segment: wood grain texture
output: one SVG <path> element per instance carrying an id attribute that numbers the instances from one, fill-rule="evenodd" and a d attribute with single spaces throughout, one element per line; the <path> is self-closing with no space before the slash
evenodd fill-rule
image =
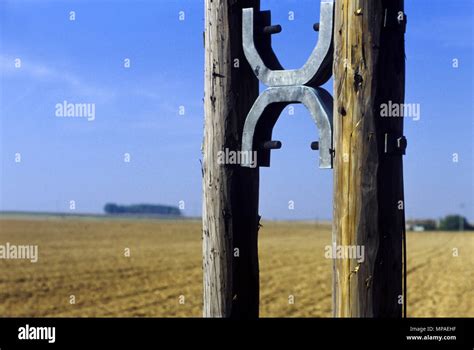
<path id="1" fill-rule="evenodd" d="M 205 96 L 204 100 L 205 116 L 205 133 L 203 147 L 203 273 L 204 307 L 203 313 L 205 317 L 227 317 L 246 318 L 258 316 L 259 281 L 258 274 L 257 239 L 259 221 L 258 210 L 258 198 L 259 170 L 243 168 L 238 165 L 222 165 L 217 162 L 218 152 L 226 149 L 240 151 L 242 130 L 246 116 L 258 94 L 258 82 L 245 59 L 242 47 L 242 7 L 258 7 L 260 2 L 249 0 L 205 0 Z M 238 258 L 233 252 L 238 248 Z M 235 66 L 237 58 L 239 67 Z"/>
<path id="2" fill-rule="evenodd" d="M 333 308 L 335 317 L 400 317 L 402 308 L 399 297 L 402 293 L 402 235 L 404 231 L 404 208 L 400 208 L 399 201 L 403 201 L 403 181 L 402 156 L 384 153 L 385 133 L 403 135 L 403 118 L 384 118 L 380 116 L 380 107 L 383 102 L 404 103 L 404 33 L 396 28 L 384 27 L 386 9 L 390 19 L 403 9 L 403 0 L 337 0 L 335 15 L 334 108 L 334 204 L 333 245 L 364 245 L 366 258 L 362 264 L 353 259 L 334 259 Z"/>

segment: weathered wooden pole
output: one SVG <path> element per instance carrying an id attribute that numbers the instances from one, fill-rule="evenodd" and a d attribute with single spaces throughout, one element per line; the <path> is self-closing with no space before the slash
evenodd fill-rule
<path id="1" fill-rule="evenodd" d="M 404 234 L 404 205 L 402 156 L 406 142 L 403 136 L 403 118 L 380 116 L 383 104 L 400 104 L 404 102 L 405 65 L 404 34 L 406 20 L 403 0 L 337 0 L 335 13 L 334 110 L 334 188 L 333 243 L 339 246 L 363 246 L 365 250 L 364 262 L 353 259 L 334 259 L 333 308 L 335 317 L 401 317 L 402 303 L 402 238 Z"/>
<path id="2" fill-rule="evenodd" d="M 243 126 L 246 116 L 258 94 L 258 81 L 248 65 L 243 53 L 242 42 L 242 8 L 247 7 L 259 7 L 259 0 L 205 0 L 205 132 L 203 148 L 203 275 L 204 309 L 203 313 L 205 317 L 225 317 L 248 318 L 258 317 L 259 297 L 259 285 L 257 243 L 257 236 L 259 223 L 258 202 L 259 168 L 244 168 L 237 164 L 219 164 L 219 151 L 240 151 Z"/>

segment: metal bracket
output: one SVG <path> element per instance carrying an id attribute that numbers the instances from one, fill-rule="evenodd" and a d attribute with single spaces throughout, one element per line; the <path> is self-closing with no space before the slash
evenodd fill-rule
<path id="1" fill-rule="evenodd" d="M 273 128 L 282 110 L 288 105 L 294 103 L 303 103 L 309 111 L 319 131 L 320 140 L 311 144 L 312 150 L 319 150 L 319 168 L 333 168 L 332 134 L 333 98 L 327 91 L 319 87 L 326 82 L 332 74 L 334 0 L 323 0 L 321 4 L 321 21 L 313 26 L 314 30 L 319 31 L 319 38 L 316 46 L 305 64 L 302 68 L 294 70 L 284 70 L 271 47 L 271 34 L 277 34 L 282 30 L 280 25 L 271 25 L 271 16 L 270 11 L 266 11 L 254 13 L 253 8 L 243 9 L 243 27 L 242 34 L 244 54 L 256 76 L 260 81 L 269 87 L 258 97 L 247 116 L 244 127 L 242 141 L 242 153 L 257 151 L 257 166 L 270 166 L 270 150 L 281 148 L 281 142 L 271 140 Z M 242 163 L 243 167 L 250 167 L 251 163 Z"/>
<path id="2" fill-rule="evenodd" d="M 397 155 L 405 155 L 407 144 L 407 140 L 405 136 L 395 135 L 387 133 L 385 134 L 384 145 L 384 152 L 388 154 Z"/>
<path id="3" fill-rule="evenodd" d="M 305 86 L 293 86 L 285 88 L 271 87 L 264 91 L 258 98 L 251 109 L 245 122 L 242 141 L 242 151 L 249 152 L 253 150 L 257 151 L 258 166 L 270 166 L 270 147 L 262 147 L 265 143 L 271 140 L 273 128 L 282 110 L 288 105 L 292 103 L 303 103 L 309 111 L 319 130 L 320 136 L 319 147 L 319 168 L 332 168 L 332 115 L 333 103 L 331 95 L 324 89 Z M 246 167 L 250 167 L 250 162 L 241 165 Z"/>
<path id="4" fill-rule="evenodd" d="M 261 12 L 254 16 L 254 8 L 249 8 L 243 9 L 243 47 L 246 58 L 255 74 L 262 83 L 268 86 L 282 86 L 305 85 L 316 87 L 322 85 L 329 79 L 332 74 L 333 48 L 332 49 L 333 38 L 334 0 L 326 0 L 321 2 L 321 19 L 317 27 L 319 34 L 318 41 L 306 63 L 300 69 L 292 70 L 284 70 L 275 55 L 270 45 L 267 49 L 272 51 L 269 55 L 267 52 L 266 56 L 274 56 L 273 60 L 267 61 L 268 65 L 264 62 L 258 50 L 259 42 L 258 37 L 260 33 L 264 33 L 264 29 L 256 30 L 258 25 L 270 20 L 269 11 Z M 265 27 L 269 27 L 269 23 L 265 23 Z M 276 34 L 276 31 L 270 34 Z"/>

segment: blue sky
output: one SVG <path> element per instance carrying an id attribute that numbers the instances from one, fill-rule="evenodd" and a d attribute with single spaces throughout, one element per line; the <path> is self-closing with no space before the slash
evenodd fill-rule
<path id="1" fill-rule="evenodd" d="M 191 0 L 127 1 L 42 1 L 0 0 L 0 71 L 1 93 L 0 107 L 1 133 L 0 210 L 50 211 L 67 212 L 70 200 L 75 200 L 77 213 L 101 213 L 105 202 L 177 204 L 184 200 L 186 215 L 199 216 L 201 212 L 201 193 L 200 152 L 203 130 L 203 1 Z M 407 0 L 405 5 L 408 18 L 406 41 L 407 70 L 406 103 L 420 103 L 422 117 L 417 121 L 407 118 L 405 124 L 408 148 L 404 161 L 407 217 L 438 217 L 459 211 L 474 221 L 473 124 L 473 2 L 469 0 Z M 274 138 L 283 142 L 283 148 L 272 153 L 272 166 L 261 170 L 260 212 L 265 219 L 330 219 L 332 210 L 332 171 L 317 168 L 317 154 L 308 147 L 317 137 L 317 130 L 303 106 L 295 106 L 294 116 L 284 111 L 274 130 Z M 273 38 L 275 51 L 286 68 L 297 68 L 305 62 L 317 39 L 311 25 L 319 19 L 319 1 L 262 0 L 262 9 L 271 9 L 274 23 L 282 24 L 283 32 Z M 64 101 L 75 103 L 96 103 L 95 121 L 55 117 L 55 105 Z M 69 21 L 69 11 L 75 11 L 76 21 Z M 125 152 L 131 155 L 130 163 L 123 162 Z M 15 68 L 15 58 L 21 58 L 21 68 Z M 15 163 L 15 153 L 21 153 L 21 163 Z M 453 59 L 459 59 L 459 68 L 452 68 Z M 123 68 L 126 57 L 130 59 L 130 68 Z M 288 201 L 294 201 L 294 210 L 288 210 Z M 458 153 L 459 161 L 453 163 L 453 153 Z M 288 18 L 289 11 L 294 11 L 294 21 Z M 185 114 L 180 116 L 180 106 L 184 106 Z M 185 19 L 180 21 L 180 11 L 184 12 Z M 332 80 L 325 87 L 332 91 Z"/>

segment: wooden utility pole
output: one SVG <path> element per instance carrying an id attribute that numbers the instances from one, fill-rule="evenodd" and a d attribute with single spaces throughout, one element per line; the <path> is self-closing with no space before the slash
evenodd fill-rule
<path id="1" fill-rule="evenodd" d="M 205 131 L 203 150 L 203 263 L 204 317 L 225 317 L 248 318 L 258 317 L 259 295 L 259 283 L 257 245 L 257 236 L 259 223 L 258 202 L 259 173 L 258 169 L 244 168 L 237 164 L 218 164 L 218 151 L 239 151 L 245 118 L 258 94 L 258 81 L 248 65 L 243 52 L 242 43 L 242 8 L 247 7 L 259 8 L 259 0 L 205 0 Z"/>
<path id="2" fill-rule="evenodd" d="M 335 317 L 402 317 L 402 240 L 405 231 L 402 156 L 406 142 L 403 135 L 403 118 L 381 116 L 381 106 L 386 103 L 399 104 L 404 102 L 405 65 L 404 32 L 406 21 L 403 11 L 403 0 L 337 0 L 335 13 L 334 110 L 334 209 L 333 244 L 340 246 L 364 246 L 366 259 L 360 263 L 353 259 L 334 259 L 333 304 Z"/>

